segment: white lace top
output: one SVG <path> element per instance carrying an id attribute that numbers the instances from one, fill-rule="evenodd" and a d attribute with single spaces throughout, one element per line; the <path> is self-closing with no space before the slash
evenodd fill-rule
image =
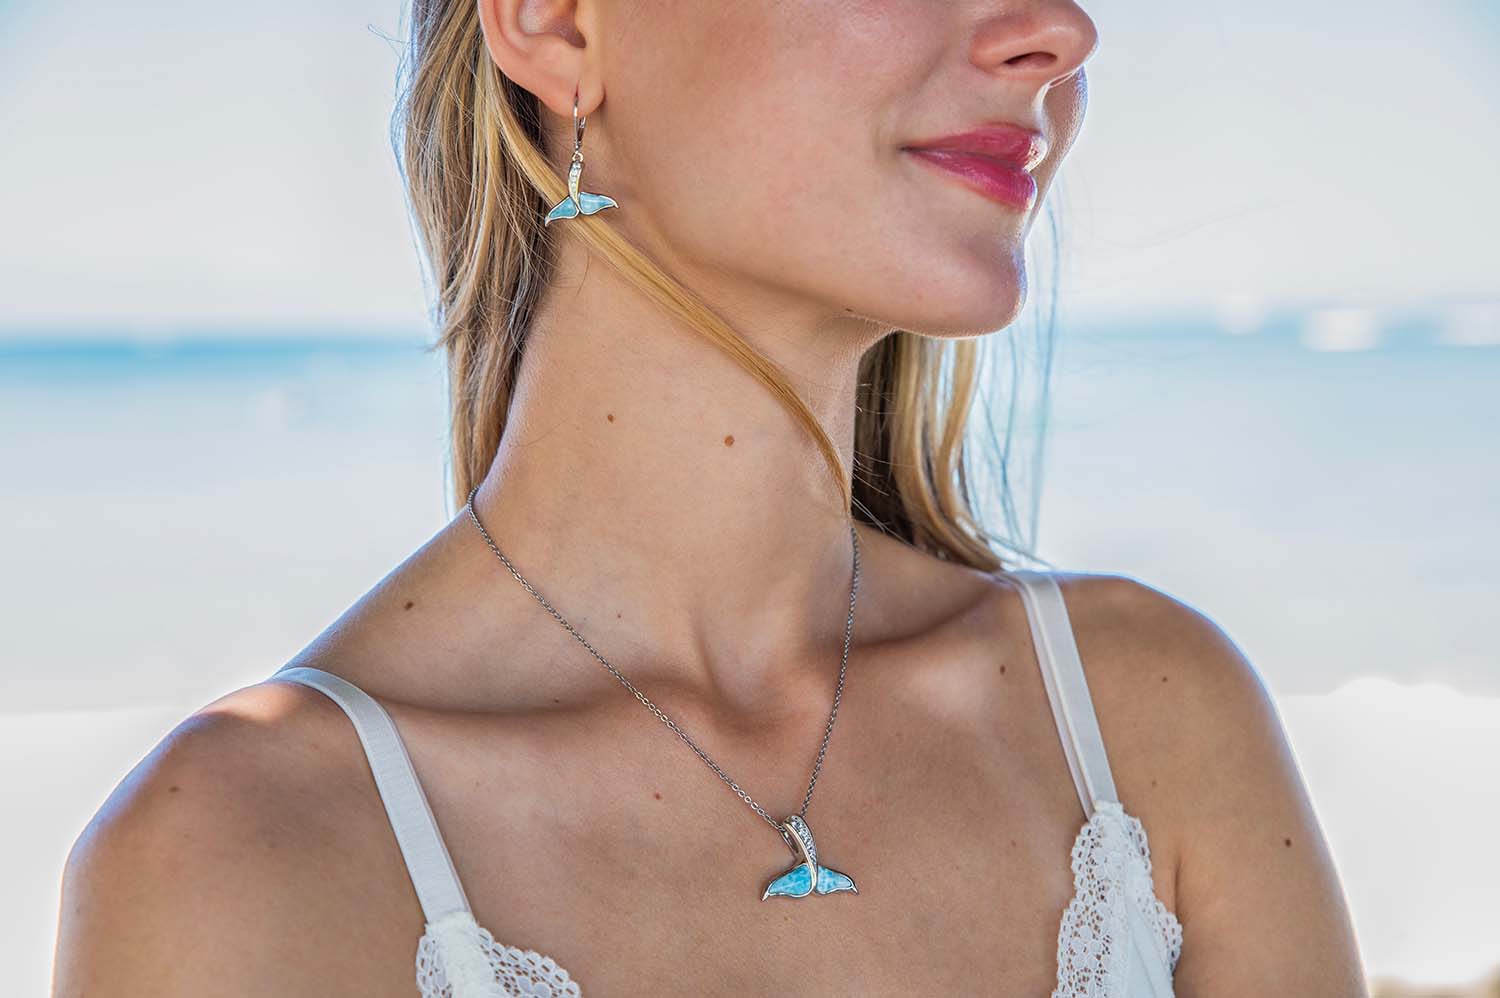
<path id="1" fill-rule="evenodd" d="M 1050 998 L 1173 998 L 1172 976 L 1182 948 L 1182 925 L 1154 894 L 1149 847 L 1143 826 L 1118 800 L 1065 604 L 1055 580 L 1043 571 L 1013 570 L 999 573 L 1015 581 L 1023 597 L 1048 696 L 1071 773 L 1087 817 L 1070 850 L 1075 893 L 1062 915 L 1057 944 L 1057 981 Z M 379 703 L 355 685 L 321 669 L 287 666 L 272 676 L 317 688 L 341 706 L 357 730 L 425 916 L 425 931 L 415 948 L 416 985 L 421 998 L 582 998 L 581 985 L 550 956 L 501 943 L 475 921 L 442 837 L 394 722 Z"/>

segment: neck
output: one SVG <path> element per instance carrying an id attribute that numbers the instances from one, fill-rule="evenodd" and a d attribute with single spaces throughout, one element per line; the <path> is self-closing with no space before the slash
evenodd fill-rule
<path id="1" fill-rule="evenodd" d="M 534 317 L 500 449 L 474 500 L 477 515 L 515 568 L 612 663 L 634 660 L 726 699 L 748 705 L 772 701 L 800 672 L 836 670 L 847 619 L 851 570 L 850 519 L 830 470 L 811 435 L 762 385 L 715 346 L 624 287 L 611 268 L 594 260 L 575 287 L 569 280 Z M 789 306 L 776 315 L 734 316 L 714 305 L 736 330 L 787 371 L 850 467 L 858 358 L 875 336 L 867 322 L 797 316 Z M 492 582 L 546 614 L 486 549 L 496 568 Z"/>

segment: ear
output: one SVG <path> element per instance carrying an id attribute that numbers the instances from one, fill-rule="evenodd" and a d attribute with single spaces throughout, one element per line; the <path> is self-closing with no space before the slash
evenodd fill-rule
<path id="1" fill-rule="evenodd" d="M 576 87 L 579 116 L 586 115 L 602 101 L 601 56 L 602 44 L 599 13 L 593 0 L 476 0 L 485 45 L 490 57 L 505 76 L 536 96 L 545 106 L 563 118 L 571 122 Z"/>

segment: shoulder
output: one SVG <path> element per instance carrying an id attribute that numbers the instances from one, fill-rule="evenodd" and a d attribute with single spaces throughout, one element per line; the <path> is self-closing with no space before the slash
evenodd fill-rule
<path id="1" fill-rule="evenodd" d="M 1153 689 L 1153 696 L 1187 697 L 1207 708 L 1229 696 L 1228 705 L 1243 711 L 1268 694 L 1257 668 L 1219 622 L 1204 609 L 1134 577 L 1119 574 L 1055 572 L 1089 678 Z"/>
<path id="2" fill-rule="evenodd" d="M 1207 610 L 1136 578 L 1119 574 L 1056 572 L 1122 801 L 1147 800 L 1171 815 L 1172 824 L 1180 829 L 1201 811 L 1205 795 L 1253 793 L 1256 783 L 1270 778 L 1265 767 L 1215 769 L 1203 763 L 1227 753 L 1285 755 L 1286 747 L 1276 706 L 1263 677 L 1242 648 Z"/>
<path id="3" fill-rule="evenodd" d="M 181 721 L 121 781 L 75 841 L 66 859 L 55 969 L 55 994 L 171 995 L 204 994 L 204 981 L 213 980 L 215 995 L 312 993 L 315 981 L 288 956 L 317 945 L 340 920 L 333 906 L 345 877 L 357 877 L 350 860 L 383 851 L 377 823 L 383 816 L 367 769 L 361 782 L 362 749 L 339 708 L 316 691 L 285 682 L 264 682 L 232 692 Z"/>
<path id="4" fill-rule="evenodd" d="M 1331 853 L 1271 691 L 1244 651 L 1206 611 L 1139 580 L 1121 575 L 1058 573 L 1119 794 L 1129 811 L 1139 801 L 1154 847 L 1160 837 L 1169 844 L 1171 896 L 1188 938 L 1176 978 L 1186 986 L 1238 994 L 1263 993 L 1265 981 L 1275 979 L 1277 994 L 1362 994 L 1360 960 L 1345 899 Z"/>
<path id="5" fill-rule="evenodd" d="M 1128 575 L 1066 571 L 1048 571 L 1061 593 L 1119 800 L 1147 829 L 1159 887 L 1170 904 L 1177 891 L 1177 874 L 1203 808 L 1203 794 L 1245 792 L 1249 787 L 1229 788 L 1224 780 L 1233 775 L 1219 771 L 1217 780 L 1206 779 L 1215 768 L 1206 761 L 1223 754 L 1232 743 L 1272 737 L 1275 711 L 1257 671 L 1239 647 L 1208 613 L 1161 589 Z M 1256 780 L 1256 773 L 1246 772 L 1243 779 Z"/>
<path id="6" fill-rule="evenodd" d="M 1159 707 L 1182 708 L 1192 701 L 1207 709 L 1229 697 L 1229 706 L 1245 711 L 1257 700 L 1269 699 L 1260 674 L 1240 647 L 1207 611 L 1134 577 L 1120 574 L 1055 571 L 1048 573 L 1059 587 L 1092 694 L 1129 695 L 1123 707 L 1144 706 L 1143 697 Z M 1016 586 L 1002 574 L 996 577 L 1010 588 Z"/>

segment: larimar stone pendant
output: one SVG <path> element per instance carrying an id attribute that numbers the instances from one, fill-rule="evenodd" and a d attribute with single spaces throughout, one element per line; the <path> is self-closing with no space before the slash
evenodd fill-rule
<path id="1" fill-rule="evenodd" d="M 783 821 L 781 827 L 797 858 L 796 864 L 789 870 L 771 881 L 763 893 L 762 901 L 771 896 L 805 897 L 814 892 L 821 895 L 841 891 L 850 891 L 858 894 L 853 879 L 843 873 L 818 864 L 816 847 L 809 827 L 801 815 L 791 815 Z"/>
<path id="2" fill-rule="evenodd" d="M 582 154 L 576 153 L 571 164 L 567 181 L 569 193 L 551 208 L 544 220 L 544 226 L 549 225 L 553 220 L 572 218 L 582 215 L 591 215 L 605 208 L 618 206 L 616 201 L 607 196 L 581 190 L 580 184 L 583 167 Z"/>

